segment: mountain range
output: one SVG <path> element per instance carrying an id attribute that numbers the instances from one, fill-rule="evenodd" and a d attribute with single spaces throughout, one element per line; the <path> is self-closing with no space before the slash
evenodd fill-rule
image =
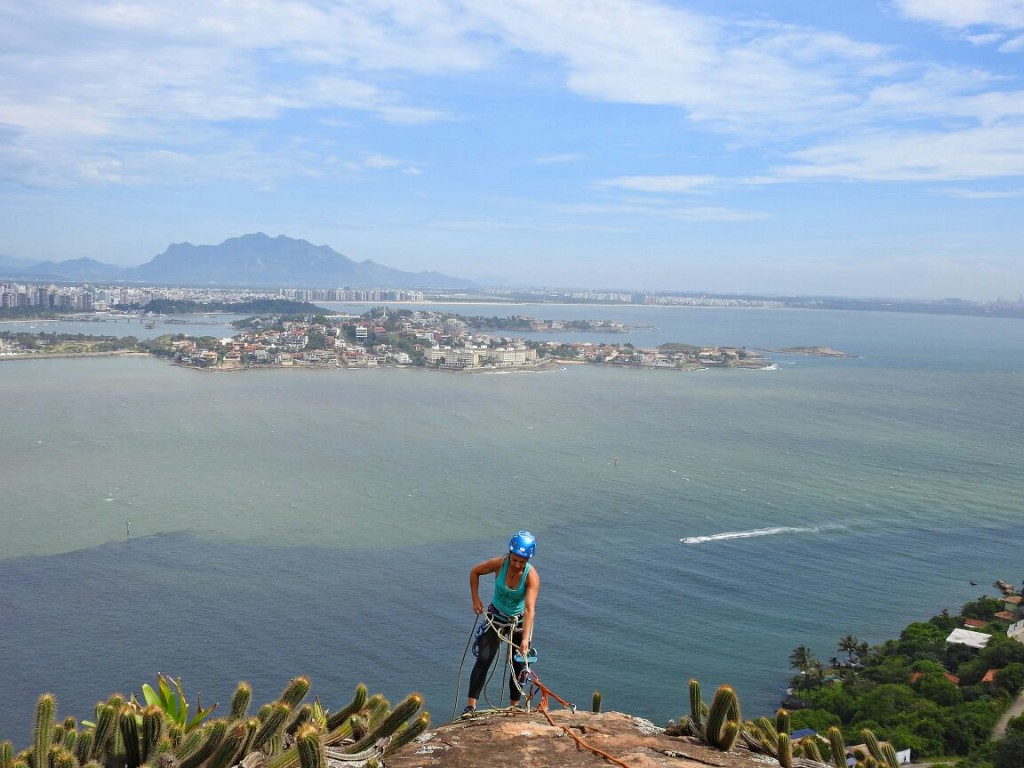
<path id="1" fill-rule="evenodd" d="M 312 288 L 363 287 L 421 289 L 428 288 L 477 288 L 473 281 L 446 275 L 434 271 L 408 272 L 378 264 L 369 260 L 356 262 L 326 246 L 315 246 L 307 241 L 283 236 L 271 237 L 263 233 L 254 233 L 228 239 L 218 245 L 173 244 L 148 262 L 136 267 L 120 267 L 85 258 L 56 262 L 51 261 L 37 262 L 0 255 L 0 275 L 9 279 L 60 282 L 126 282 L 159 285 L 194 285 L 226 287 L 304 287 Z"/>

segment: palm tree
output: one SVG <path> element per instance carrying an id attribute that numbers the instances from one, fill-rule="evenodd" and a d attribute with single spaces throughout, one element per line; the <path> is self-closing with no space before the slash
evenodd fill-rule
<path id="1" fill-rule="evenodd" d="M 837 649 L 848 654 L 848 661 L 851 667 L 854 661 L 854 656 L 858 654 L 860 646 L 860 642 L 857 637 L 849 633 L 839 641 Z"/>
<path id="2" fill-rule="evenodd" d="M 789 656 L 790 666 L 797 669 L 802 673 L 806 673 L 816 661 L 815 657 L 809 648 L 803 645 L 799 645 Z"/>

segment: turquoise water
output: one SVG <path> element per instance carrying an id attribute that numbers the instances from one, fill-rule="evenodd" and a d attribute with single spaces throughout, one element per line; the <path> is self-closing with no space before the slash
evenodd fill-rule
<path id="1" fill-rule="evenodd" d="M 188 691 L 225 705 L 237 680 L 249 679 L 260 703 L 275 697 L 291 676 L 306 673 L 325 706 L 340 707 L 360 681 L 394 699 L 419 689 L 437 721 L 452 713 L 464 646 L 474 621 L 466 584 L 470 565 L 500 552 L 511 531 L 528 527 L 540 537 L 536 566 L 543 579 L 536 636 L 541 680 L 582 707 L 601 689 L 605 708 L 629 711 L 663 723 L 686 709 L 686 682 L 694 675 L 709 689 L 729 681 L 751 715 L 773 711 L 789 675 L 788 652 L 804 643 L 826 661 L 844 634 L 879 643 L 907 623 L 978 597 L 998 577 L 1019 583 L 1024 375 L 1024 322 L 872 313 L 543 306 L 481 309 L 480 314 L 522 312 L 543 318 L 605 318 L 654 326 L 626 337 L 598 337 L 643 346 L 669 341 L 766 347 L 824 344 L 859 356 L 846 360 L 777 356 L 778 370 L 647 371 L 575 366 L 549 373 L 463 375 L 416 371 L 263 371 L 209 375 L 138 357 L 0 362 L 0 396 L 6 406 L 0 455 L 4 495 L 0 549 L 0 737 L 27 742 L 34 700 L 44 690 L 57 694 L 60 714 L 87 718 L 95 701 L 115 691 L 131 694 L 161 671 L 182 677 Z"/>

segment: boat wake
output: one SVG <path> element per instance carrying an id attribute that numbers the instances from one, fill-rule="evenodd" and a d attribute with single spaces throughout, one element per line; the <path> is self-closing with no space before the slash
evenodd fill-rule
<path id="1" fill-rule="evenodd" d="M 816 533 L 826 530 L 841 529 L 841 524 L 815 527 L 778 527 L 755 529 L 745 531 L 727 532 L 703 536 L 695 536 L 682 538 L 679 542 L 692 545 L 734 539 L 741 539 L 782 534 L 805 533 Z"/>

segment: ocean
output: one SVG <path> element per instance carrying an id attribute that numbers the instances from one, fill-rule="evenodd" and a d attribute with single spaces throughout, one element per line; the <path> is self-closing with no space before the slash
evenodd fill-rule
<path id="1" fill-rule="evenodd" d="M 792 673 L 787 656 L 801 644 L 826 663 L 847 633 L 874 644 L 894 636 L 907 624 L 994 592 L 994 579 L 1020 583 L 1024 412 L 1024 323 L 1014 320 L 869 312 L 641 307 L 456 305 L 462 314 L 529 314 L 542 319 L 608 319 L 643 327 L 627 335 L 541 336 L 651 345 L 670 341 L 765 348 L 828 346 L 856 356 L 845 359 L 771 354 L 777 369 L 685 372 L 570 366 L 552 372 L 465 374 L 407 370 L 273 370 L 208 375 L 144 356 L 0 362 L 2 489 L 0 554 L 0 737 L 28 744 L 35 699 L 45 691 L 57 695 L 59 715 L 91 719 L 93 704 L 113 693 L 136 694 L 160 672 L 181 678 L 187 695 L 226 708 L 237 681 L 250 681 L 257 705 L 275 698 L 292 676 L 310 675 L 313 693 L 331 710 L 346 704 L 360 681 L 394 701 L 420 691 L 436 723 L 461 710 L 472 657 L 462 659 L 474 622 L 467 582 L 473 563 L 502 553 L 510 534 L 523 527 L 538 535 L 537 674 L 546 686 L 585 709 L 599 689 L 604 706 L 664 723 L 688 710 L 687 682 L 695 676 L 709 694 L 723 682 L 736 687 L 746 717 L 773 713 Z M 39 324 L 37 329 L 142 336 L 170 332 L 232 334 L 218 317 L 188 327 L 79 323 Z M 497 675 L 488 696 L 497 703 Z"/>

